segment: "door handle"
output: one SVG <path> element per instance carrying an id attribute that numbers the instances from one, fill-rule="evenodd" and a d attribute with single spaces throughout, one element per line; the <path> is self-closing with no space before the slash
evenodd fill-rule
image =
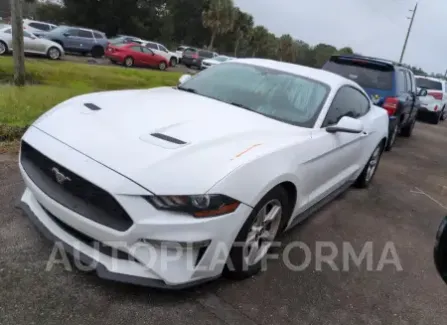
<path id="1" fill-rule="evenodd" d="M 362 137 L 369 135 L 370 134 L 366 131 L 362 131 L 361 134 Z"/>

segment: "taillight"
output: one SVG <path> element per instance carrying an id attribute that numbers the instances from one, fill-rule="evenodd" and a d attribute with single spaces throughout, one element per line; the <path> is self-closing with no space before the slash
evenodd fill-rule
<path id="1" fill-rule="evenodd" d="M 429 95 L 433 97 L 438 100 L 441 100 L 442 102 L 443 97 L 443 93 L 437 92 L 428 92 L 428 96 Z"/>
<path id="2" fill-rule="evenodd" d="M 435 104 L 434 111 L 436 112 L 438 110 L 438 106 L 436 105 Z"/>
<path id="3" fill-rule="evenodd" d="M 398 98 L 392 97 L 387 97 L 385 100 L 383 105 L 381 106 L 386 110 L 387 110 L 389 116 L 393 116 L 397 110 L 399 101 Z"/>
<path id="4" fill-rule="evenodd" d="M 196 59 L 200 58 L 199 57 L 198 53 L 194 53 L 193 55 L 192 53 L 192 58 Z"/>

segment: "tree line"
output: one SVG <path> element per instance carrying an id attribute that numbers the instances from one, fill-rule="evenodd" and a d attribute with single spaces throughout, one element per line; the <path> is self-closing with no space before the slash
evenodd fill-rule
<path id="1" fill-rule="evenodd" d="M 105 32 L 109 37 L 119 34 L 133 35 L 145 39 L 158 41 L 172 48 L 182 45 L 187 45 L 213 49 L 218 52 L 238 57 L 262 57 L 320 68 L 332 54 L 354 54 L 353 49 L 349 47 L 337 48 L 333 45 L 321 43 L 313 46 L 302 40 L 293 38 L 290 34 L 285 34 L 278 37 L 262 25 L 255 25 L 253 16 L 241 10 L 233 4 L 233 0 L 78 0 L 64 0 L 57 4 L 50 2 L 37 2 L 31 14 L 33 18 L 58 24 L 65 24 L 89 27 Z M 428 75 L 421 68 L 406 65 L 417 74 Z"/>

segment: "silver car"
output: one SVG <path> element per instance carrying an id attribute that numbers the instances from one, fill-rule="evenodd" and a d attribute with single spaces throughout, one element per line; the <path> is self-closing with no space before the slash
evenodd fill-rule
<path id="1" fill-rule="evenodd" d="M 47 56 L 49 59 L 56 60 L 60 59 L 64 55 L 64 51 L 61 45 L 52 41 L 46 39 L 40 38 L 31 33 L 24 31 L 24 49 L 25 53 Z M 0 55 L 3 55 L 9 52 L 12 52 L 12 35 L 11 26 L 7 26 L 0 29 Z"/>

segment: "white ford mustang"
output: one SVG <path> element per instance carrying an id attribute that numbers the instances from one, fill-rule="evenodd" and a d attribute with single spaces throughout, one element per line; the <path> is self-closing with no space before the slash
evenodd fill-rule
<path id="1" fill-rule="evenodd" d="M 329 72 L 275 61 L 256 59 L 235 59 L 193 76 L 183 76 L 178 87 L 118 91 L 89 94 L 70 99 L 58 105 L 39 118 L 23 136 L 20 157 L 20 168 L 26 186 L 21 205 L 35 225 L 52 240 L 61 242 L 70 253 L 85 263 L 92 263 L 100 277 L 151 286 L 177 288 L 191 285 L 217 277 L 223 273 L 239 277 L 245 277 L 258 272 L 273 241 L 279 233 L 300 222 L 318 207 L 332 199 L 352 184 L 363 188 L 369 184 L 376 170 L 388 132 L 388 117 L 385 110 L 373 105 L 367 95 L 356 83 Z"/>

